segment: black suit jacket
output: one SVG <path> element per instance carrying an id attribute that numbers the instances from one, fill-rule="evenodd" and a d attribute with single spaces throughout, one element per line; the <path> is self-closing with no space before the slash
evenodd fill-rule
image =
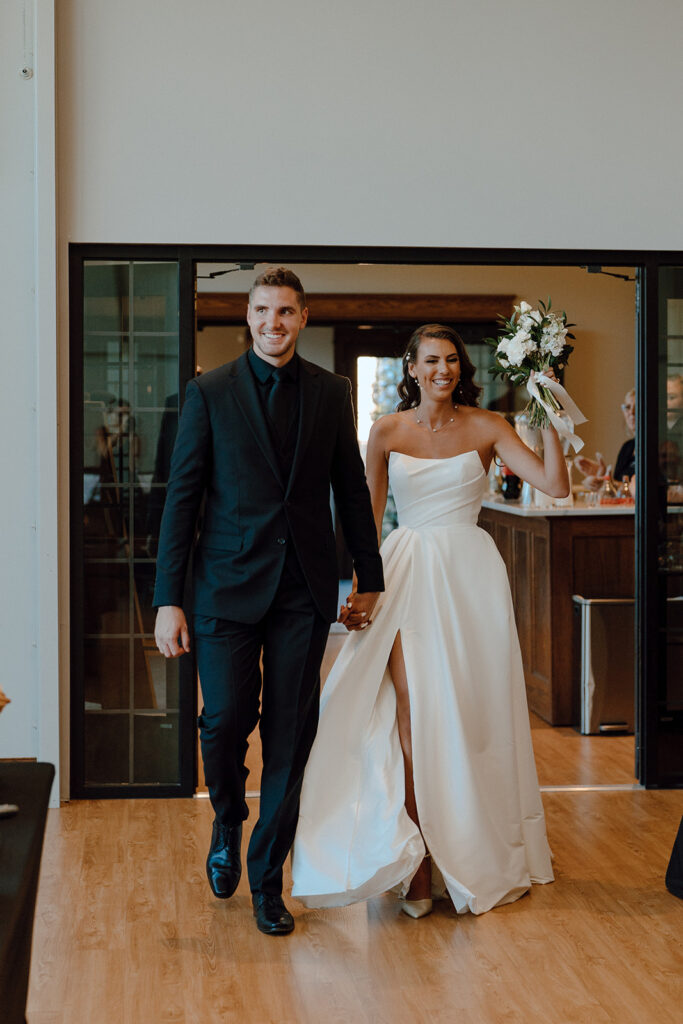
<path id="1" fill-rule="evenodd" d="M 332 622 L 337 616 L 338 572 L 330 502 L 331 485 L 361 591 L 383 590 L 383 577 L 372 510 L 354 424 L 349 381 L 300 359 L 300 407 L 298 436 L 290 478 L 283 479 L 246 353 L 235 361 L 190 381 L 179 425 L 159 538 L 154 606 L 181 605 L 188 562 L 202 498 L 206 495 L 203 523 L 193 562 L 193 612 L 248 623 L 258 621 L 266 612 L 277 590 L 288 545 L 293 544 L 315 603 L 324 619 Z"/>

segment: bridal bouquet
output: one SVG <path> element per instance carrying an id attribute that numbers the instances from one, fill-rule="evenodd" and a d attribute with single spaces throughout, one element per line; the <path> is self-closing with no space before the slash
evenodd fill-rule
<path id="1" fill-rule="evenodd" d="M 551 311 L 551 302 L 549 298 L 547 305 L 539 301 L 537 310 L 524 300 L 515 308 L 509 319 L 501 315 L 501 331 L 498 338 L 486 338 L 486 342 L 495 348 L 493 365 L 488 369 L 493 376 L 508 380 L 515 386 L 525 385 L 530 396 L 527 408 L 530 426 L 540 428 L 553 424 L 561 436 L 566 437 L 578 452 L 583 444 L 573 431 L 575 424 L 585 422 L 585 418 L 563 387 L 543 374 L 545 370 L 563 370 L 574 347 L 566 339 L 575 339 L 568 329 L 574 325 L 567 322 L 566 312 Z"/>

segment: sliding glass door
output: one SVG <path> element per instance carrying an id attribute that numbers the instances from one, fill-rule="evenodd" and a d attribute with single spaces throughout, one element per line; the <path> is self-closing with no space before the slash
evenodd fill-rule
<path id="1" fill-rule="evenodd" d="M 656 428 L 653 432 L 656 440 L 655 482 L 650 485 L 651 496 L 656 501 L 656 532 L 652 533 L 656 549 L 656 609 L 649 638 L 653 677 L 646 703 L 646 782 L 662 786 L 683 786 L 683 267 L 662 266 L 658 270 L 657 332 L 658 336 L 656 375 L 652 371 L 648 396 L 656 396 Z"/>
<path id="2" fill-rule="evenodd" d="M 637 267 L 638 281 L 636 582 L 637 776 L 646 786 L 683 786 L 683 443 L 681 375 L 683 371 L 683 254 L 626 251 L 496 250 L 362 248 L 218 246 L 130 246 L 71 245 L 70 250 L 71 500 L 71 547 L 72 795 L 77 796 L 120 795 L 183 795 L 193 792 L 196 761 L 196 673 L 191 657 L 168 663 L 158 657 L 153 642 L 152 592 L 157 540 L 171 453 L 186 381 L 195 373 L 195 268 L 198 263 L 231 263 L 234 270 L 266 263 L 415 265 Z"/>
<path id="3" fill-rule="evenodd" d="M 168 792 L 191 791 L 193 771 L 183 744 L 181 677 L 179 661 L 168 661 L 155 649 L 152 601 L 157 543 L 173 444 L 177 430 L 180 388 L 179 265 L 176 261 L 84 260 L 82 264 L 82 358 L 72 361 L 73 414 L 80 418 L 72 427 L 72 438 L 80 437 L 77 449 L 72 445 L 73 548 L 72 555 L 74 601 L 72 627 L 73 682 L 72 789 L 76 795 L 110 795 L 161 788 Z"/>

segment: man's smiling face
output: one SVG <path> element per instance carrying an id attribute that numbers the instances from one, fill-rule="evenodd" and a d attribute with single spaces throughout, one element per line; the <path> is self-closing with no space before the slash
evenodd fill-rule
<path id="1" fill-rule="evenodd" d="M 298 295 L 292 288 L 284 286 L 259 286 L 253 292 L 247 311 L 247 322 L 251 332 L 255 353 L 266 361 L 276 366 L 281 366 L 288 362 L 294 354 L 297 337 L 306 324 L 308 315 L 308 308 L 301 309 Z"/>

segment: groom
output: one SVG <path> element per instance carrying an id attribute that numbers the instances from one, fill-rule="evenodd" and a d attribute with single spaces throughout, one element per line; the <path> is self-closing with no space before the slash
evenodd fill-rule
<path id="1" fill-rule="evenodd" d="M 180 602 L 201 501 L 205 498 L 201 532 L 193 557 L 193 638 L 204 705 L 199 721 L 205 775 L 215 815 L 206 873 L 216 897 L 230 898 L 240 880 L 242 822 L 249 816 L 245 796 L 247 738 L 259 719 L 263 756 L 260 809 L 246 856 L 257 928 L 268 934 L 289 934 L 295 925 L 281 898 L 283 865 L 294 839 L 303 773 L 318 724 L 319 672 L 330 624 L 337 615 L 338 572 L 330 506 L 330 485 L 354 562 L 358 588 L 339 616 L 350 629 L 366 628 L 383 579 L 376 531 L 355 430 L 349 382 L 299 357 L 294 346 L 308 316 L 303 286 L 292 270 L 270 267 L 253 282 L 246 315 L 253 343 L 250 350 L 236 360 L 189 382 L 174 451 L 160 534 L 154 604 L 158 609 L 155 634 L 158 649 L 168 658 L 190 651 L 190 631 Z"/>

